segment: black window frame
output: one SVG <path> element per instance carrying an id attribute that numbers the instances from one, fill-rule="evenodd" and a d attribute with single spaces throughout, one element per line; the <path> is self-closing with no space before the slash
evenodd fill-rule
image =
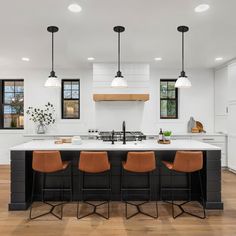
<path id="1" fill-rule="evenodd" d="M 10 104 L 5 104 L 4 102 L 5 88 L 4 83 L 7 82 L 23 82 L 24 85 L 24 79 L 0 79 L 0 130 L 22 130 L 24 129 L 24 125 L 23 127 L 4 127 L 4 106 Z M 15 90 L 15 84 L 14 87 L 14 94 L 16 93 Z M 23 93 L 23 98 L 24 96 L 24 91 Z M 24 112 L 23 115 L 24 117 Z"/>
<path id="2" fill-rule="evenodd" d="M 160 93 L 160 119 L 166 120 L 169 119 L 173 120 L 174 119 L 178 119 L 179 117 L 179 113 L 178 115 L 179 111 L 178 111 L 179 109 L 179 103 L 178 88 L 175 88 L 175 96 L 176 94 L 175 98 L 168 98 L 168 95 L 167 98 L 161 98 L 161 82 L 175 82 L 178 80 L 176 79 L 160 79 L 160 85 L 159 89 Z M 176 101 L 176 112 L 175 117 L 162 117 L 161 114 L 161 101 L 163 100 L 167 100 L 165 101 L 172 100 Z M 167 84 L 167 88 L 168 90 L 168 86 Z"/>
<path id="3" fill-rule="evenodd" d="M 80 79 L 62 79 L 61 82 L 61 89 L 62 87 L 61 92 L 61 119 L 68 120 L 79 120 L 80 118 L 81 103 L 80 94 Z M 64 82 L 78 82 L 79 84 L 78 97 L 80 98 L 72 99 L 74 98 L 66 99 L 64 97 Z M 71 100 L 69 101 L 73 100 L 72 101 L 74 100 L 79 102 L 78 115 L 78 117 L 64 117 L 64 101 L 67 100 Z"/>

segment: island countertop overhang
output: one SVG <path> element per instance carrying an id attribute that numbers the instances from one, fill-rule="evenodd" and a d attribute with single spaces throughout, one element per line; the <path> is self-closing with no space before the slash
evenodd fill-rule
<path id="1" fill-rule="evenodd" d="M 55 144 L 53 140 L 35 140 L 15 146 L 10 149 L 12 151 L 24 151 L 45 150 L 74 151 L 80 151 L 84 150 L 97 151 L 101 150 L 112 151 L 128 151 L 135 150 L 139 151 L 152 150 L 156 151 L 157 150 L 189 150 L 197 151 L 197 150 L 201 151 L 212 150 L 221 150 L 221 148 L 210 144 L 194 140 L 172 140 L 170 144 L 158 144 L 156 140 L 147 140 L 140 142 L 128 142 L 124 146 L 121 142 L 117 142 L 113 145 L 109 142 L 104 142 L 100 140 L 83 140 L 82 144 L 78 145 L 73 144 L 69 143 L 61 144 Z"/>

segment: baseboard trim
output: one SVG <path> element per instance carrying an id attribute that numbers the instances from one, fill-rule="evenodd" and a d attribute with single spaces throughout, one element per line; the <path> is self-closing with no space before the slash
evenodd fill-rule
<path id="1" fill-rule="evenodd" d="M 236 174 L 236 170 L 232 169 L 228 167 L 227 166 L 227 170 L 235 174 Z"/>

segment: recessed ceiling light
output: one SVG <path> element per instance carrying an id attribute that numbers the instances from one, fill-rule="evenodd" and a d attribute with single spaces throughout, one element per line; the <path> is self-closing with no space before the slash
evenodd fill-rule
<path id="1" fill-rule="evenodd" d="M 81 11 L 82 9 L 83 8 L 79 5 L 75 3 L 74 4 L 70 4 L 68 7 L 68 10 L 74 13 L 77 13 Z"/>
<path id="2" fill-rule="evenodd" d="M 87 60 L 90 61 L 92 61 L 96 59 L 93 57 L 88 57 Z"/>
<path id="3" fill-rule="evenodd" d="M 24 57 L 22 57 L 22 61 L 24 61 L 29 62 L 30 60 L 30 58 Z"/>
<path id="4" fill-rule="evenodd" d="M 202 4 L 198 5 L 195 9 L 195 12 L 200 13 L 208 10 L 210 7 L 208 4 Z"/>
<path id="5" fill-rule="evenodd" d="M 153 59 L 156 61 L 161 61 L 163 59 L 161 57 L 157 57 Z"/>
<path id="6" fill-rule="evenodd" d="M 214 59 L 216 60 L 214 61 L 220 61 L 224 59 L 222 57 L 218 57 Z"/>

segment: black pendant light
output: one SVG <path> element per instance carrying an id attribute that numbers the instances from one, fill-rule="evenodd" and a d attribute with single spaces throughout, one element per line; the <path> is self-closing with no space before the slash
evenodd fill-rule
<path id="1" fill-rule="evenodd" d="M 55 26 L 49 26 L 46 30 L 52 34 L 52 69 L 48 78 L 45 83 L 45 86 L 48 87 L 60 87 L 61 85 L 60 81 L 57 77 L 54 70 L 54 33 L 58 32 L 59 28 Z"/>
<path id="2" fill-rule="evenodd" d="M 189 31 L 189 27 L 185 26 L 179 26 L 177 29 L 178 31 L 182 33 L 182 70 L 179 77 L 176 82 L 175 85 L 175 87 L 180 88 L 187 88 L 191 87 L 191 83 L 185 73 L 184 68 L 184 33 Z"/>
<path id="3" fill-rule="evenodd" d="M 114 32 L 118 33 L 118 70 L 116 75 L 114 79 L 112 80 L 111 87 L 127 87 L 127 83 L 126 79 L 122 76 L 122 72 L 120 70 L 120 33 L 124 32 L 125 31 L 125 27 L 121 26 L 116 26 L 113 28 Z"/>

